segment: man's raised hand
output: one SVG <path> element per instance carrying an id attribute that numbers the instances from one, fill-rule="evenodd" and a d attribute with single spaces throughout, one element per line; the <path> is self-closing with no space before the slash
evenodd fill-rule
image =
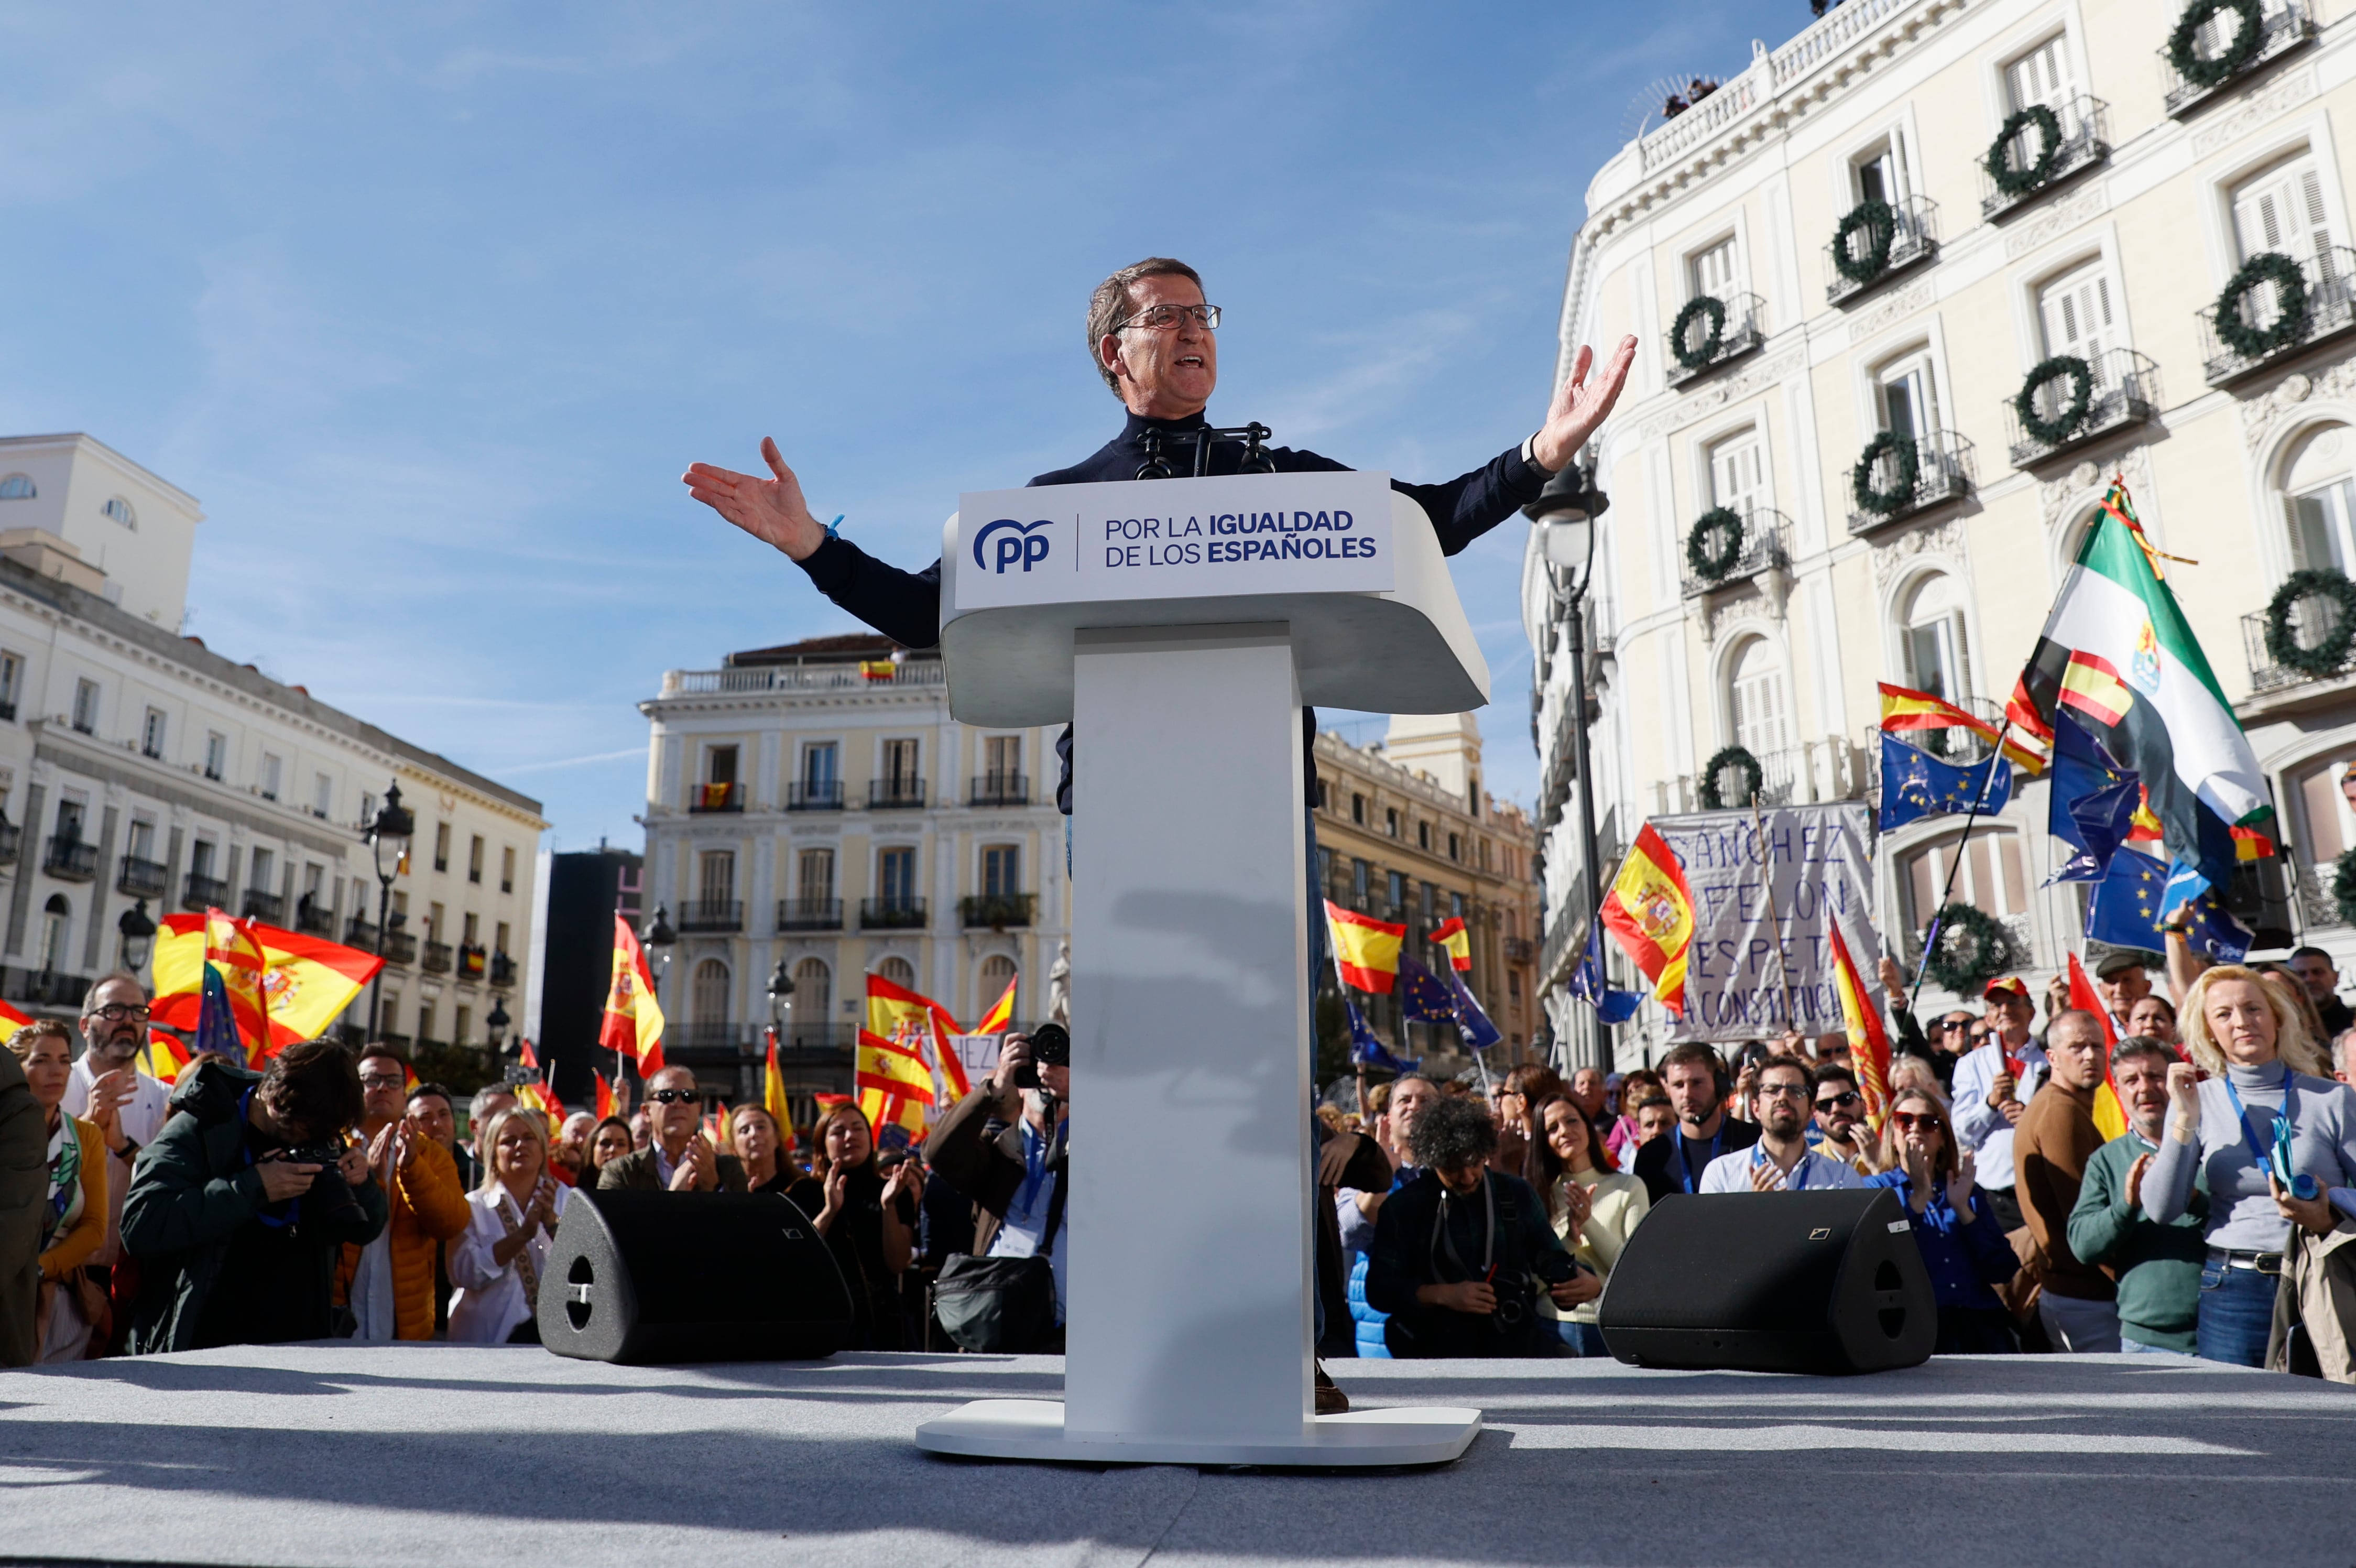
<path id="1" fill-rule="evenodd" d="M 798 479 L 785 462 L 773 438 L 764 437 L 760 453 L 775 478 L 766 479 L 701 463 L 692 464 L 681 477 L 692 498 L 708 505 L 732 523 L 798 561 L 808 558 L 821 543 L 826 534 L 807 506 Z"/>
<path id="2" fill-rule="evenodd" d="M 1532 443 L 1532 455 L 1540 466 L 1557 472 L 1567 467 L 1608 415 L 1622 392 L 1636 351 L 1638 339 L 1633 335 L 1625 337 L 1600 374 L 1590 380 L 1594 356 L 1591 349 L 1582 346 L 1576 356 L 1571 375 L 1556 393 L 1544 424 Z"/>

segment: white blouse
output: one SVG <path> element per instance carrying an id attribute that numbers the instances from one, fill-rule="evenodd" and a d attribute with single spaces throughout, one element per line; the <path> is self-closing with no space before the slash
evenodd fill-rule
<path id="1" fill-rule="evenodd" d="M 466 1195 L 472 1211 L 468 1229 L 450 1245 L 446 1266 L 455 1289 L 449 1307 L 448 1339 L 453 1342 L 504 1344 L 514 1328 L 535 1315 L 535 1303 L 527 1298 L 519 1253 L 503 1269 L 494 1262 L 493 1247 L 507 1237 L 509 1219 L 520 1227 L 523 1213 L 504 1186 L 495 1181 Z M 552 1240 L 547 1232 L 536 1230 L 526 1246 L 536 1271 L 544 1266 Z M 552 1207 L 561 1219 L 571 1188 L 556 1184 Z"/>

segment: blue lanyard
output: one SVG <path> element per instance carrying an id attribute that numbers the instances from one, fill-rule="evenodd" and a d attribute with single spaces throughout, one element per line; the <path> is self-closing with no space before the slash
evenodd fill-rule
<path id="1" fill-rule="evenodd" d="M 2265 1140 L 2261 1139 L 2231 1079 L 2226 1077 L 2225 1089 L 2240 1123 L 2254 1163 L 2263 1170 L 2271 1169 L 2271 1155 Z M 2294 1110 L 2293 1074 L 2286 1068 L 2283 1085 L 2284 1104 L 2279 1115 L 2286 1123 L 2292 1120 Z"/>
<path id="2" fill-rule="evenodd" d="M 1789 1174 L 1785 1190 L 1797 1192 L 1805 1189 L 1810 1155 L 1804 1151 Z M 1754 1144 L 1751 1165 L 1754 1170 L 1765 1161 L 1763 1142 L 1760 1144 Z"/>
<path id="3" fill-rule="evenodd" d="M 1685 1154 L 1687 1141 L 1680 1127 L 1676 1129 L 1678 1175 L 1685 1192 L 1691 1195 L 1697 1190 L 1689 1162 Z M 1715 1160 L 1719 1154 L 1725 1131 L 1725 1122 L 1721 1112 L 1720 1129 L 1711 1138 L 1709 1145 L 1709 1160 Z"/>

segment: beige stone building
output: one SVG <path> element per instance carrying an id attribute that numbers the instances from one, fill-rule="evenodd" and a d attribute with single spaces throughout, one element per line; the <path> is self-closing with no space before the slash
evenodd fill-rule
<path id="1" fill-rule="evenodd" d="M 1594 451 L 1607 510 L 1590 602 L 1595 790 L 1606 865 L 1647 814 L 1691 807 L 1706 760 L 1736 743 L 1760 758 L 1771 800 L 1869 798 L 1879 680 L 1930 690 L 1992 714 L 2009 691 L 2110 477 L 2123 475 L 2154 541 L 2178 556 L 2169 577 L 2274 785 L 2287 854 L 2248 874 L 2233 892 L 2242 918 L 2356 954 L 2356 937 L 2320 891 L 2356 828 L 2334 779 L 2356 747 L 2356 692 L 2343 636 L 2289 663 L 2267 649 L 2266 616 L 2295 570 L 2347 571 L 2356 542 L 2356 239 L 2342 159 L 2356 158 L 2356 6 L 2348 0 L 2263 0 L 2247 32 L 2236 9 L 2176 0 L 1848 0 L 1682 114 L 1629 144 L 1592 177 L 1562 310 L 1563 349 L 1636 332 L 1644 344 L 1628 392 Z M 1589 892 L 1574 825 L 1564 585 L 1532 548 L 1525 612 L 1538 654 L 1549 932 L 1544 983 L 1558 1015 Z M 2078 886 L 2040 887 L 2056 862 L 2037 784 L 1964 854 L 1957 895 L 2013 927 L 2041 973 L 2060 964 L 2083 926 Z M 1877 903 L 1885 934 L 1920 930 L 1955 858 L 1960 819 L 1933 816 L 1881 839 Z M 2286 612 L 2300 646 L 2324 644 L 2338 612 L 2314 596 Z M 2179 27 L 2195 29 L 2190 59 L 2170 54 Z"/>
<path id="2" fill-rule="evenodd" d="M 1536 990 L 1539 897 L 1532 874 L 1533 829 L 1521 807 L 1496 800 L 1483 789 L 1481 735 L 1472 714 L 1395 715 L 1380 745 L 1359 748 L 1331 731 L 1318 735 L 1314 754 L 1321 801 L 1315 815 L 1320 878 L 1330 899 L 1346 908 L 1408 926 L 1409 951 L 1437 972 L 1446 954 L 1428 940 L 1431 929 L 1452 917 L 1463 918 L 1471 933 L 1473 966 L 1465 982 L 1505 1039 L 1490 1055 L 1493 1070 L 1531 1058 L 1543 1018 Z M 1377 1032 L 1443 1071 L 1470 1065 L 1450 1027 L 1403 1024 L 1390 998 L 1355 996 Z"/>

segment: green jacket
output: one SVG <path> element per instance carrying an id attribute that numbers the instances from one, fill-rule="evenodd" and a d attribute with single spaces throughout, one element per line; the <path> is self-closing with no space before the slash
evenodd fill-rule
<path id="1" fill-rule="evenodd" d="M 31 1365 L 38 1348 L 34 1337 L 43 1215 L 49 1188 L 46 1114 L 34 1100 L 20 1065 L 12 1053 L 0 1049 L 0 1367 Z"/>
<path id="2" fill-rule="evenodd" d="M 174 1113 L 137 1158 L 121 1220 L 123 1249 L 142 1262 L 140 1292 L 127 1348 L 135 1355 L 192 1348 L 210 1294 L 236 1231 L 254 1219 L 264 1203 L 261 1174 L 246 1158 L 242 1096 L 262 1075 L 209 1061 L 181 1079 L 168 1102 Z M 365 1245 L 381 1232 L 389 1211 L 382 1189 L 371 1179 L 352 1189 L 366 1219 L 358 1227 L 316 1227 L 305 1241 L 316 1242 L 320 1302 L 329 1300 L 339 1246 L 348 1241 Z"/>
<path id="3" fill-rule="evenodd" d="M 2066 1233 L 2071 1250 L 2080 1260 L 2106 1267 L 2115 1277 L 2122 1334 L 2141 1343 L 2191 1355 L 2194 1351 L 2201 1276 L 2205 1259 L 2206 1178 L 2199 1181 L 2187 1212 L 2167 1226 L 2154 1222 L 2123 1197 L 2126 1176 L 2135 1160 L 2152 1147 L 2132 1131 L 2103 1145 L 2089 1158 L 2077 1203 L 2069 1217 Z"/>

